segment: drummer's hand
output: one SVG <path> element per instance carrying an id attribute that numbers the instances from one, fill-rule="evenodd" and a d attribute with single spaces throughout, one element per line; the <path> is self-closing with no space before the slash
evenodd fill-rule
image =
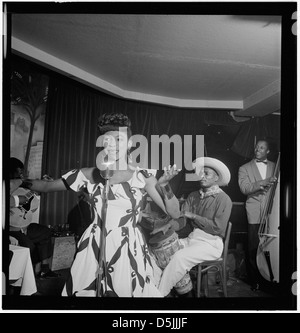
<path id="1" fill-rule="evenodd" d="M 189 218 L 189 219 L 193 219 L 195 215 L 195 214 L 188 211 L 184 210 L 182 213 L 183 216 Z"/>
<path id="2" fill-rule="evenodd" d="M 166 185 L 166 184 L 182 170 L 178 169 L 177 168 L 175 163 L 173 166 L 169 165 L 167 169 L 167 167 L 164 167 L 164 173 L 158 180 L 158 184 L 162 186 Z"/>
<path id="3" fill-rule="evenodd" d="M 150 234 L 150 235 L 155 234 L 159 232 L 163 232 L 161 233 L 166 234 L 168 230 L 172 228 L 172 225 L 170 223 L 166 223 L 168 224 L 165 224 L 159 227 L 160 228 L 155 228 Z"/>
<path id="4" fill-rule="evenodd" d="M 194 219 L 195 214 L 187 211 L 185 211 L 184 214 L 185 218 L 186 216 L 187 218 L 192 220 L 193 219 Z"/>

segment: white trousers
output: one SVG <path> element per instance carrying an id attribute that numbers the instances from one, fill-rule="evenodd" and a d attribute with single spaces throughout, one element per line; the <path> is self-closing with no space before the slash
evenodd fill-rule
<path id="1" fill-rule="evenodd" d="M 223 249 L 223 243 L 222 238 L 208 234 L 197 228 L 191 232 L 187 238 L 181 239 L 179 240 L 183 248 L 176 252 L 164 270 L 159 285 L 159 289 L 163 296 L 167 296 L 175 285 L 176 283 L 180 281 L 187 272 L 199 263 L 208 260 L 215 260 L 221 257 Z"/>

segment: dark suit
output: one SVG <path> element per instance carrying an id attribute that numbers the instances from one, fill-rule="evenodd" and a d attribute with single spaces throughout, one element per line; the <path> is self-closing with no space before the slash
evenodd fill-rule
<path id="1" fill-rule="evenodd" d="M 247 196 L 246 203 L 246 210 L 248 222 L 248 274 L 249 282 L 252 284 L 261 282 L 261 276 L 257 268 L 256 259 L 257 251 L 259 243 L 258 231 L 261 218 L 263 213 L 265 198 L 265 194 L 260 188 L 260 183 L 263 179 L 256 164 L 255 159 L 254 159 L 239 168 L 238 179 L 240 189 L 243 194 Z M 273 175 L 275 167 L 275 163 L 268 161 L 267 166 L 266 179 Z"/>

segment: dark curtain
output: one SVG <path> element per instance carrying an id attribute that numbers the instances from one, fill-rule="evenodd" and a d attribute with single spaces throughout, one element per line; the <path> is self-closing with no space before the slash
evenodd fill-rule
<path id="1" fill-rule="evenodd" d="M 97 120 L 103 113 L 122 112 L 128 115 L 132 122 L 132 128 L 133 134 L 143 134 L 151 144 L 151 135 L 161 135 L 165 134 L 170 137 L 176 134 L 182 138 L 186 135 L 191 135 L 193 139 L 192 154 L 195 159 L 195 135 L 204 135 L 205 151 L 206 156 L 218 158 L 228 165 L 232 175 L 232 179 L 228 187 L 223 189 L 231 196 L 233 201 L 243 201 L 244 197 L 240 193 L 237 182 L 238 167 L 251 157 L 253 149 L 253 139 L 254 135 L 266 134 L 274 137 L 275 141 L 279 142 L 279 134 L 278 117 L 272 122 L 268 117 L 254 118 L 239 124 L 226 112 L 206 110 L 185 109 L 132 101 L 117 98 L 92 89 L 60 76 L 50 77 L 49 92 L 45 125 L 45 136 L 42 169 L 43 174 L 48 174 L 54 178 L 59 178 L 64 172 L 76 168 L 95 166 L 95 161 L 97 152 L 95 144 L 98 136 L 97 127 Z M 78 195 L 71 191 L 41 194 L 41 224 L 54 225 L 67 223 L 69 213 L 78 203 Z M 198 182 L 185 182 L 185 175 L 184 162 L 182 161 L 183 170 L 177 177 L 172 180 L 172 187 L 176 195 L 185 197 L 191 192 L 198 189 Z M 148 147 L 150 157 L 151 146 Z M 173 157 L 171 148 L 171 164 Z"/>
<path id="2" fill-rule="evenodd" d="M 275 161 L 280 150 L 280 117 L 275 115 L 268 115 L 264 117 L 251 118 L 251 120 L 241 126 L 231 149 L 238 154 L 248 159 L 252 158 L 253 152 L 253 148 L 255 144 L 258 140 L 263 138 L 267 139 L 270 143 L 270 152 L 269 159 Z"/>
<path id="3" fill-rule="evenodd" d="M 95 158 L 95 145 L 97 136 L 96 127 L 96 122 L 98 110 L 101 110 L 101 99 L 96 95 L 75 86 L 65 84 L 58 78 L 51 78 L 49 85 L 49 92 L 45 124 L 44 148 L 42 166 L 42 174 L 47 174 L 54 178 L 59 178 L 62 174 L 71 169 L 92 166 Z M 78 196 L 70 191 L 42 194 L 41 198 L 40 223 L 48 225 L 54 225 L 66 223 L 68 212 L 77 204 Z"/>

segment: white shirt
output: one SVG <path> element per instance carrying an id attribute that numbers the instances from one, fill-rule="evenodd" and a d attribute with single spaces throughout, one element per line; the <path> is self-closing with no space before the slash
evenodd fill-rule
<path id="1" fill-rule="evenodd" d="M 266 164 L 262 162 L 256 162 L 256 164 L 260 173 L 260 174 L 262 178 L 262 179 L 266 179 L 267 169 L 267 164 Z"/>

